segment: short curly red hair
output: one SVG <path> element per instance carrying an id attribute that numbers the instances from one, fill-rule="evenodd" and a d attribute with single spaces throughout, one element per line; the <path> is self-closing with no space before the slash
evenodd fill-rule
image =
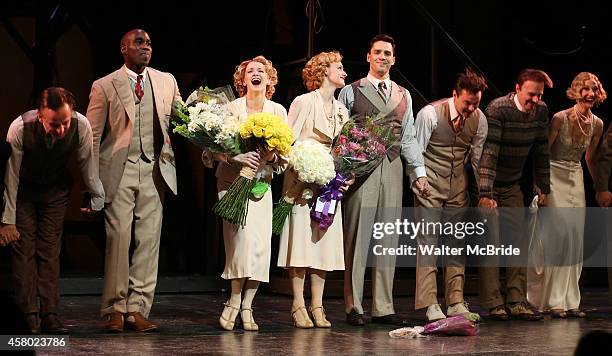
<path id="1" fill-rule="evenodd" d="M 572 82 L 570 87 L 566 90 L 566 94 L 569 99 L 573 100 L 577 100 L 582 99 L 581 90 L 586 87 L 586 82 L 591 80 L 595 83 L 596 89 L 594 90 L 595 98 L 595 104 L 597 105 L 603 102 L 607 98 L 607 94 L 602 85 L 602 84 L 596 75 L 589 72 L 581 72 L 576 75 Z"/>
<path id="2" fill-rule="evenodd" d="M 234 85 L 236 89 L 241 97 L 247 94 L 247 88 L 243 83 L 246 71 L 248 64 L 255 61 L 260 63 L 264 65 L 266 73 L 269 79 L 269 83 L 266 88 L 266 98 L 271 99 L 275 91 L 275 86 L 278 82 L 278 78 L 277 71 L 273 66 L 271 61 L 260 55 L 250 60 L 243 61 L 240 65 L 237 66 L 235 72 L 233 76 L 234 80 Z"/>
<path id="3" fill-rule="evenodd" d="M 302 71 L 302 77 L 304 84 L 309 91 L 315 90 L 321 87 L 326 76 L 325 71 L 332 63 L 340 62 L 342 59 L 342 55 L 337 51 L 332 51 L 330 52 L 322 52 L 311 58 L 306 64 Z"/>

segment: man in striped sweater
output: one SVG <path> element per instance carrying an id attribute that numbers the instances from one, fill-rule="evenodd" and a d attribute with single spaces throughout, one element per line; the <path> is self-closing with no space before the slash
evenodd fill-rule
<path id="1" fill-rule="evenodd" d="M 549 168 L 548 128 L 549 112 L 545 103 L 541 100 L 545 86 L 551 88 L 553 84 L 548 75 L 541 70 L 525 69 L 518 76 L 515 87 L 515 92 L 493 100 L 485 111 L 488 122 L 488 133 L 481 158 L 479 169 L 479 206 L 491 209 L 499 207 L 510 208 L 524 207 L 523 195 L 519 183 L 527 157 L 532 150 L 536 189 L 538 193 L 538 204 L 542 206 L 546 205 L 546 196 L 549 192 L 550 175 Z M 488 309 L 490 317 L 497 320 L 508 320 L 509 316 L 524 320 L 540 320 L 542 317 L 531 310 L 526 303 L 526 266 L 510 266 L 506 268 L 506 290 L 505 301 L 500 292 L 499 265 L 480 267 L 480 295 L 482 307 Z M 504 209 L 501 219 L 492 219 L 489 231 L 490 241 L 499 241 L 500 221 L 504 232 L 511 232 L 516 243 L 526 235 L 521 229 L 525 220 L 522 215 L 522 209 Z M 522 254 L 527 254 L 525 249 Z"/>

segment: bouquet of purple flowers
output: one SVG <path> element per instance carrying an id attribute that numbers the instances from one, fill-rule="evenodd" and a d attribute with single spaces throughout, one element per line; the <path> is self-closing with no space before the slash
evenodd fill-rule
<path id="1" fill-rule="evenodd" d="M 311 219 L 318 223 L 320 229 L 326 230 L 333 222 L 337 204 L 344 197 L 340 189 L 352 177 L 357 177 L 369 174 L 373 170 L 382 162 L 388 150 L 396 141 L 391 126 L 385 124 L 380 117 L 372 116 L 366 116 L 363 120 L 357 121 L 353 118 L 344 125 L 340 134 L 336 139 L 332 147 L 332 155 L 337 174 L 335 178 L 320 189 L 311 209 Z"/>
<path id="2" fill-rule="evenodd" d="M 424 335 L 430 335 L 463 336 L 475 336 L 479 334 L 477 314 L 472 313 L 472 314 L 468 316 L 460 315 L 446 318 L 430 323 L 423 326 L 407 327 L 393 330 L 388 333 L 391 338 L 411 338 L 424 337 Z"/>

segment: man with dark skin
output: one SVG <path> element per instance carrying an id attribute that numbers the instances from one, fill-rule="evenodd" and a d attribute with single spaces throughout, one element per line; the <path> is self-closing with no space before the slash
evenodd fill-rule
<path id="1" fill-rule="evenodd" d="M 94 155 L 99 165 L 100 177 L 106 193 L 105 224 L 107 237 L 104 286 L 101 314 L 106 318 L 105 329 L 110 332 L 122 332 L 125 327 L 142 332 L 155 330 L 158 326 L 148 320 L 156 286 L 159 250 L 163 211 L 163 200 L 166 190 L 177 193 L 174 155 L 169 136 L 170 129 L 169 122 L 173 102 L 181 98 L 175 78 L 170 74 L 148 67 L 152 52 L 151 39 L 144 30 L 136 29 L 126 33 L 122 38 L 120 49 L 125 63 L 123 67 L 93 83 L 87 115 L 93 129 Z M 129 254 L 133 228 L 135 245 L 131 261 Z"/>

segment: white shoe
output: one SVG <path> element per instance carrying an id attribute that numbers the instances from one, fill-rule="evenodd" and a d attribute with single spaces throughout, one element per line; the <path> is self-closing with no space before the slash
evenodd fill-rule
<path id="1" fill-rule="evenodd" d="M 426 314 L 427 321 L 429 322 L 433 322 L 438 320 L 445 319 L 446 317 L 442 311 L 441 308 L 439 304 L 433 304 L 429 306 L 428 306 Z"/>
<path id="2" fill-rule="evenodd" d="M 447 308 L 447 313 L 448 317 L 462 315 L 471 320 L 477 322 L 480 318 L 480 316 L 476 313 L 471 312 L 468 308 L 468 303 L 464 301 L 464 302 L 455 303 Z"/>

